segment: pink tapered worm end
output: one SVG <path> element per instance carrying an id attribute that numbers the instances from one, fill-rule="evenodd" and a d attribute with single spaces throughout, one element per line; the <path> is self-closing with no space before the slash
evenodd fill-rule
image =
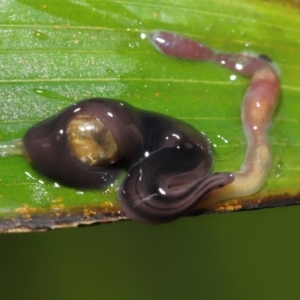
<path id="1" fill-rule="evenodd" d="M 157 50 L 169 56 L 185 59 L 194 60 L 210 60 L 213 58 L 214 54 L 212 49 L 206 46 L 188 38 L 180 35 L 164 31 L 154 31 L 149 34 L 150 40 Z"/>

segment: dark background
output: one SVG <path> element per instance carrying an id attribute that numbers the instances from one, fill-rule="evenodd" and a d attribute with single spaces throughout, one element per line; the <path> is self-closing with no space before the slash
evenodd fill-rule
<path id="1" fill-rule="evenodd" d="M 128 221 L 111 224 L 73 229 L 66 229 L 40 233 L 33 233 L 0 235 L 0 254 L 1 258 L 0 287 L 1 299 L 164 299 L 296 299 L 300 293 L 299 278 L 299 265 L 300 241 L 299 224 L 300 206 L 269 209 L 257 211 L 232 213 L 184 218 L 176 222 L 161 226 L 151 226 Z"/>

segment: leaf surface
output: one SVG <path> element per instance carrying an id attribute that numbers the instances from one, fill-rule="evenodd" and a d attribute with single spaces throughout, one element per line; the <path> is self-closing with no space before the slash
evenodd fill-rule
<path id="1" fill-rule="evenodd" d="M 274 159 L 273 168 L 263 189 L 257 194 L 247 199 L 237 199 L 218 206 L 208 212 L 237 210 L 298 203 L 300 189 L 299 88 L 300 42 L 300 16 L 298 4 L 293 2 L 233 1 L 166 0 L 136 1 L 105 1 L 79 0 L 67 1 L 11 0 L 0 3 L 0 73 L 1 97 L 0 136 L 2 141 L 21 137 L 29 127 L 81 99 L 93 97 L 103 97 L 121 99 L 141 108 L 159 112 L 185 120 L 208 135 L 214 147 L 215 157 L 214 171 L 237 171 L 243 162 L 246 146 L 240 119 L 240 104 L 248 84 L 248 80 L 216 65 L 175 60 L 162 55 L 155 50 L 145 36 L 151 29 L 162 29 L 177 32 L 189 36 L 215 48 L 230 52 L 246 51 L 266 54 L 276 62 L 281 71 L 281 100 L 269 133 L 273 145 Z M 2 232 L 33 230 L 115 221 L 125 218 L 119 209 L 116 193 L 117 182 L 111 188 L 101 191 L 81 191 L 60 186 L 36 173 L 23 156 L 1 157 L 0 194 L 0 223 Z"/>

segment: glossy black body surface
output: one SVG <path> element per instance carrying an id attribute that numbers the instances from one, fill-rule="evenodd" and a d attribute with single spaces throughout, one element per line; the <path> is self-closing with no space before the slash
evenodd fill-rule
<path id="1" fill-rule="evenodd" d="M 209 192 L 233 181 L 232 173 L 210 174 L 213 163 L 211 147 L 206 137 L 188 124 L 179 120 L 160 114 L 138 109 L 122 101 L 100 98 L 94 98 L 81 101 L 67 108 L 55 116 L 39 123 L 28 130 L 24 136 L 23 141 L 25 150 L 33 165 L 41 174 L 62 184 L 81 189 L 96 189 L 105 187 L 112 183 L 119 175 L 122 170 L 128 171 L 118 190 L 120 204 L 122 209 L 128 217 L 147 223 L 162 223 L 171 221 L 187 213 Z M 71 120 L 75 117 L 81 115 L 90 115 L 97 118 L 110 129 L 117 142 L 120 158 L 115 162 L 110 164 L 88 165 L 76 158 L 71 151 L 66 129 Z"/>

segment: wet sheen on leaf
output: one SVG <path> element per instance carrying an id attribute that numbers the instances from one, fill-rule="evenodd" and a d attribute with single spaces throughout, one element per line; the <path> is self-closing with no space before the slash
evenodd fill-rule
<path id="1" fill-rule="evenodd" d="M 299 9 L 289 2 L 235 1 L 222 2 L 216 1 L 168 1 L 156 0 L 139 2 L 129 1 L 67 1 L 11 0 L 0 3 L 0 44 L 1 96 L 0 137 L 2 141 L 21 137 L 29 127 L 81 99 L 93 97 L 103 97 L 121 99 L 140 108 L 156 111 L 185 120 L 209 136 L 215 152 L 214 171 L 238 170 L 243 161 L 246 146 L 240 119 L 240 106 L 249 80 L 214 65 L 176 60 L 163 56 L 155 50 L 144 36 L 152 29 L 163 29 L 187 35 L 215 48 L 230 52 L 246 51 L 266 54 L 277 63 L 281 71 L 281 93 L 280 104 L 269 132 L 273 147 L 274 161 L 267 182 L 259 193 L 246 199 L 233 199 L 208 210 L 195 212 L 200 213 L 231 211 L 295 204 L 299 201 L 300 166 L 299 161 L 300 146 L 298 130 L 299 118 L 299 57 L 300 41 L 296 38 L 300 32 Z M 32 169 L 24 157 L 16 156 L 1 159 L 0 192 L 0 232 L 39 230 L 113 221 L 126 219 L 119 209 L 116 194 L 117 182 L 103 191 L 81 191 L 65 187 L 44 178 Z"/>

